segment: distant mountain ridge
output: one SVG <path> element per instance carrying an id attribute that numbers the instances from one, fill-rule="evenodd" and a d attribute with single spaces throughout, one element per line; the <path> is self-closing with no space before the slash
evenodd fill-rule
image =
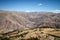
<path id="1" fill-rule="evenodd" d="M 48 12 L 22 12 L 8 11 L 0 11 L 0 29 L 1 31 L 0 32 L 4 32 L 5 31 L 6 32 L 11 31 L 17 29 L 22 30 L 27 27 L 27 28 L 31 28 L 42 27 L 44 26 L 56 28 L 60 28 L 60 13 L 56 13 Z M 6 31 L 7 30 L 9 31 Z"/>

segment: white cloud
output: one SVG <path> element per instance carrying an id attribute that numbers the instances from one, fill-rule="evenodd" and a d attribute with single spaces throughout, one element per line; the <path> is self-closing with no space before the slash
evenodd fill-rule
<path id="1" fill-rule="evenodd" d="M 24 11 L 27 12 L 31 12 L 28 10 Z"/>
<path id="2" fill-rule="evenodd" d="M 40 3 L 37 5 L 40 6 L 44 4 Z"/>
<path id="3" fill-rule="evenodd" d="M 60 10 L 53 10 L 54 13 L 60 13 Z"/>

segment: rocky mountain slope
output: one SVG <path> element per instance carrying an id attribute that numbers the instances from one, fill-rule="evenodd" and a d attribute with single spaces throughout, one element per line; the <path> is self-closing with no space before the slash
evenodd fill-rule
<path id="1" fill-rule="evenodd" d="M 0 32 L 5 32 L 12 31 L 17 29 L 24 30 L 24 28 L 30 26 L 30 24 L 32 28 L 33 23 L 30 21 L 21 16 L 14 12 L 1 11 L 0 12 Z"/>
<path id="2" fill-rule="evenodd" d="M 22 12 L 8 11 L 1 11 L 0 9 L 0 33 L 3 32 L 1 33 L 10 31 L 18 29 L 19 30 L 24 30 L 26 28 L 30 28 L 43 27 L 47 27 L 60 28 L 60 13 L 56 13 L 48 12 Z M 8 31 L 6 31 L 6 30 L 7 30 Z"/>
<path id="3" fill-rule="evenodd" d="M 48 12 L 29 12 L 25 13 L 21 13 L 19 14 L 30 21 L 35 23 L 34 26 L 35 27 L 39 27 L 46 26 L 50 27 L 59 28 L 60 26 L 60 13 L 56 13 Z"/>

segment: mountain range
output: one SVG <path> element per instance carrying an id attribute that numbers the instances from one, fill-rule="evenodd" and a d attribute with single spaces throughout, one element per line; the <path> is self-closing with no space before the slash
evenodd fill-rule
<path id="1" fill-rule="evenodd" d="M 25 30 L 25 28 L 32 28 L 45 27 L 58 28 L 60 28 L 60 13 L 46 12 L 22 12 L 10 11 L 6 11 L 0 10 L 0 33 L 4 33 L 18 29 L 19 30 Z"/>

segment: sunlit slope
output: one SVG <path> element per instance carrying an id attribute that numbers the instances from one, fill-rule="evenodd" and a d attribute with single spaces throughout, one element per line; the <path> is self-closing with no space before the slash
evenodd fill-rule
<path id="1" fill-rule="evenodd" d="M 6 32 L 18 29 L 20 30 L 24 30 L 24 28 L 29 26 L 30 27 L 31 26 L 32 28 L 33 23 L 23 17 L 18 15 L 18 14 L 14 12 L 9 12 L 5 11 L 1 12 L 0 10 L 0 32 Z"/>
<path id="2" fill-rule="evenodd" d="M 23 12 L 9 11 L 1 11 L 0 9 L 0 33 L 12 31 L 17 29 L 20 30 L 24 30 L 26 28 L 34 28 L 45 27 L 49 28 L 47 27 L 56 28 L 60 28 L 60 13 L 55 14 L 57 13 L 47 12 Z"/>

